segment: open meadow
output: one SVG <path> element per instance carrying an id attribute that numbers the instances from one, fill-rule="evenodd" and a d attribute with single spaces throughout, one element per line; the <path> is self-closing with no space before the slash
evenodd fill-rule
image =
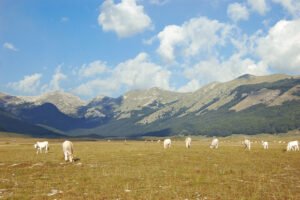
<path id="1" fill-rule="evenodd" d="M 220 138 L 219 149 L 209 149 L 211 138 L 194 138 L 190 149 L 185 149 L 184 138 L 173 141 L 170 149 L 163 150 L 163 144 L 155 141 L 109 141 L 104 140 L 96 141 L 73 141 L 76 162 L 70 163 L 64 161 L 62 150 L 62 140 L 49 139 L 50 149 L 48 154 L 36 154 L 33 144 L 39 140 L 33 138 L 1 137 L 0 142 L 0 199 L 146 199 L 270 199 L 300 199 L 300 152 L 285 152 L 286 142 L 291 139 L 269 138 L 269 150 L 264 150 L 260 142 L 261 138 L 252 141 L 251 151 L 244 150 L 240 138 Z"/>

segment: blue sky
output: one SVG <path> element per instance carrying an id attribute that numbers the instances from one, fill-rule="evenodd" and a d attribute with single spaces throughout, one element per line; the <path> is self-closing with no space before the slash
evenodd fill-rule
<path id="1" fill-rule="evenodd" d="M 194 91 L 204 85 L 214 81 L 228 81 L 246 73 L 257 75 L 265 75 L 275 73 L 284 73 L 292 75 L 300 75 L 300 0 L 247 0 L 241 1 L 219 0 L 108 0 L 104 1 L 96 0 L 0 0 L 0 91 L 14 95 L 32 96 L 55 90 L 62 90 L 76 95 L 84 99 L 90 99 L 99 95 L 117 97 L 132 89 L 147 89 L 153 87 L 182 92 Z"/>

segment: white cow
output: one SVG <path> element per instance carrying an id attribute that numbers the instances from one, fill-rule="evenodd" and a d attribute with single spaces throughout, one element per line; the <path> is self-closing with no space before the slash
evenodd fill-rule
<path id="1" fill-rule="evenodd" d="M 171 146 L 171 139 L 165 139 L 163 145 L 164 143 L 164 149 L 172 147 Z"/>
<path id="2" fill-rule="evenodd" d="M 219 141 L 217 138 L 214 138 L 212 141 L 211 145 L 210 146 L 211 149 L 216 148 L 217 150 Z"/>
<path id="3" fill-rule="evenodd" d="M 73 162 L 73 143 L 69 141 L 64 141 L 66 142 L 63 142 L 62 146 L 63 148 L 63 152 L 65 157 L 65 161 L 70 160 L 68 161 Z"/>
<path id="4" fill-rule="evenodd" d="M 185 140 L 186 146 L 186 148 L 190 148 L 192 139 L 189 137 L 188 136 Z"/>
<path id="5" fill-rule="evenodd" d="M 245 139 L 244 141 L 244 145 L 245 149 L 246 149 L 250 150 L 251 146 L 251 143 L 249 139 Z"/>
<path id="6" fill-rule="evenodd" d="M 264 141 L 262 141 L 262 144 L 264 149 L 268 149 L 268 142 Z"/>
<path id="7" fill-rule="evenodd" d="M 157 143 L 160 143 L 161 141 L 162 140 L 158 140 Z"/>
<path id="8" fill-rule="evenodd" d="M 49 149 L 49 145 L 48 141 L 43 141 L 45 142 L 36 142 L 38 143 L 34 144 L 34 148 L 38 150 L 37 151 L 36 153 L 38 154 L 39 150 L 41 154 L 42 152 L 43 147 L 45 149 L 45 153 L 47 153 Z"/>
<path id="9" fill-rule="evenodd" d="M 296 141 L 292 141 L 288 143 L 287 147 L 287 151 L 291 151 L 291 150 L 295 151 L 298 150 L 299 152 L 299 143 L 296 139 Z"/>

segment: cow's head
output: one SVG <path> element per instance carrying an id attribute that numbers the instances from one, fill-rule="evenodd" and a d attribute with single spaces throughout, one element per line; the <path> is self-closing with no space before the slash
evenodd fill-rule
<path id="1" fill-rule="evenodd" d="M 69 159 L 70 162 L 73 162 L 74 161 L 74 157 L 73 154 L 70 154 Z"/>
<path id="2" fill-rule="evenodd" d="M 34 148 L 37 149 L 37 144 L 34 144 Z"/>

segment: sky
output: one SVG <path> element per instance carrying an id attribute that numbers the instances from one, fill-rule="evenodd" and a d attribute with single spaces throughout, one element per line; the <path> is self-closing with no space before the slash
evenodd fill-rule
<path id="1" fill-rule="evenodd" d="M 180 92 L 192 92 L 207 84 L 215 81 L 222 82 L 229 81 L 243 74 L 266 75 L 277 73 L 283 73 L 291 75 L 300 75 L 300 0 L 243 0 L 239 1 L 221 0 L 83 0 L 0 0 L 0 91 L 13 95 L 33 96 L 56 90 L 60 90 L 74 94 L 85 100 L 91 99 L 100 95 L 117 97 L 131 90 L 138 89 L 148 89 L 154 87 Z"/>

